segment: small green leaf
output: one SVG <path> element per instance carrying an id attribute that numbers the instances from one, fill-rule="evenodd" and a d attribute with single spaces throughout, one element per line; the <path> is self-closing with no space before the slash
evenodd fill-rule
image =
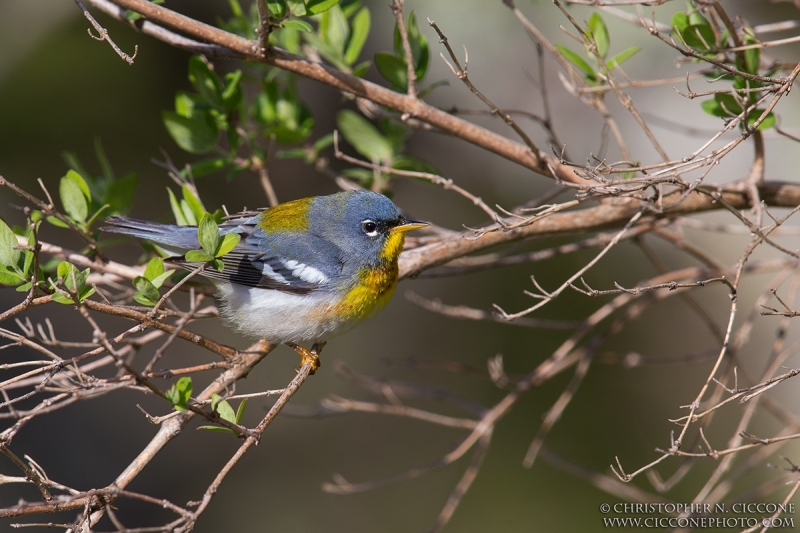
<path id="1" fill-rule="evenodd" d="M 310 33 L 314 31 L 313 27 L 308 23 L 302 20 L 296 19 L 290 19 L 282 22 L 282 27 L 289 28 L 305 32 Z"/>
<path id="2" fill-rule="evenodd" d="M 168 193 L 171 207 L 173 214 L 176 220 L 176 224 L 180 226 L 185 226 L 194 225 L 189 222 L 185 216 L 177 199 L 171 189 L 167 188 Z"/>
<path id="3" fill-rule="evenodd" d="M 154 286 L 150 280 L 142 276 L 138 276 L 133 280 L 133 284 L 139 292 L 146 297 L 149 301 L 155 301 L 159 300 L 160 296 L 158 289 Z"/>
<path id="4" fill-rule="evenodd" d="M 75 181 L 88 202 L 92 201 L 91 200 L 91 195 L 89 187 L 87 183 L 84 179 L 79 173 L 74 170 L 70 169 L 64 176 Z"/>
<path id="5" fill-rule="evenodd" d="M 188 407 L 188 401 L 191 396 L 193 386 L 191 377 L 182 377 L 164 394 L 172 404 L 175 409 L 181 412 L 186 412 Z"/>
<path id="6" fill-rule="evenodd" d="M 236 412 L 235 421 L 236 424 L 240 424 L 242 419 L 244 415 L 247 402 L 248 398 L 244 398 L 239 405 Z"/>
<path id="7" fill-rule="evenodd" d="M 211 105 L 218 108 L 222 105 L 222 98 L 221 94 L 222 90 L 221 84 L 218 77 L 210 68 L 206 60 L 199 56 L 192 56 L 189 61 L 189 80 L 203 99 Z"/>
<path id="8" fill-rule="evenodd" d="M 313 143 L 312 147 L 314 152 L 318 153 L 325 149 L 333 144 L 334 138 L 333 134 L 330 133 L 325 135 Z"/>
<path id="9" fill-rule="evenodd" d="M 590 31 L 590 36 L 594 41 L 597 47 L 597 52 L 600 57 L 604 59 L 607 56 L 610 44 L 610 39 L 606 25 L 602 17 L 599 13 L 595 12 L 590 18 L 588 23 Z"/>
<path id="10" fill-rule="evenodd" d="M 308 14 L 313 15 L 323 13 L 328 10 L 332 8 L 338 4 L 340 0 L 307 0 L 305 3 L 306 10 Z"/>
<path id="11" fill-rule="evenodd" d="M 65 210 L 68 216 L 78 222 L 84 222 L 88 214 L 88 206 L 86 198 L 80 186 L 77 181 L 68 176 L 61 178 L 59 190 L 60 197 Z"/>
<path id="12" fill-rule="evenodd" d="M 349 22 L 338 5 L 334 5 L 324 12 L 320 21 L 320 33 L 323 38 L 335 51 L 335 58 L 340 61 L 343 57 L 345 46 L 350 33 Z"/>
<path id="13" fill-rule="evenodd" d="M 16 267 L 20 258 L 20 251 L 13 249 L 19 245 L 16 236 L 7 224 L 0 218 L 0 265 L 3 265 L 11 267 Z"/>
<path id="14" fill-rule="evenodd" d="M 237 233 L 227 233 L 222 239 L 222 241 L 216 254 L 217 257 L 221 257 L 228 253 L 240 242 L 241 236 Z"/>
<path id="15" fill-rule="evenodd" d="M 47 216 L 46 219 L 49 223 L 57 227 L 64 228 L 69 228 L 70 226 L 53 216 Z"/>
<path id="16" fill-rule="evenodd" d="M 760 50 L 757 48 L 752 48 L 743 51 L 744 59 L 744 70 L 749 73 L 756 75 L 758 72 L 760 65 Z M 756 39 L 748 33 L 746 33 L 742 42 L 746 45 L 752 45 L 757 43 Z"/>
<path id="17" fill-rule="evenodd" d="M 352 69 L 352 74 L 357 77 L 363 77 L 369 69 L 372 63 L 372 62 L 368 60 L 355 65 Z"/>
<path id="18" fill-rule="evenodd" d="M 9 268 L 4 265 L 0 267 L 0 284 L 6 285 L 17 286 L 25 280 L 14 272 L 10 271 Z"/>
<path id="19" fill-rule="evenodd" d="M 150 307 L 154 307 L 157 303 L 157 301 L 152 300 L 148 298 L 143 294 L 138 292 L 133 295 L 134 300 L 144 306 Z"/>
<path id="20" fill-rule="evenodd" d="M 351 26 L 351 34 L 350 39 L 344 54 L 344 62 L 351 65 L 357 61 L 359 56 L 368 36 L 371 23 L 370 13 L 368 8 L 364 7 L 357 12 L 352 21 Z"/>
<path id="21" fill-rule="evenodd" d="M 163 262 L 161 258 L 156 257 L 150 260 L 146 266 L 143 276 L 147 279 L 151 281 L 163 274 L 165 270 Z"/>
<path id="22" fill-rule="evenodd" d="M 152 280 L 151 279 L 152 283 L 156 288 L 160 288 L 163 284 L 175 271 L 175 269 L 171 269 L 166 271 Z"/>
<path id="23" fill-rule="evenodd" d="M 58 277 L 65 280 L 74 267 L 68 261 L 62 261 L 58 264 L 56 272 Z"/>
<path id="24" fill-rule="evenodd" d="M 286 15 L 287 10 L 287 6 L 285 0 L 266 0 L 267 7 L 272 15 L 272 18 L 278 20 L 283 19 Z"/>
<path id="25" fill-rule="evenodd" d="M 204 425 L 197 428 L 199 430 L 205 430 L 214 432 L 223 433 L 236 434 L 236 432 L 229 428 L 217 426 Z"/>
<path id="26" fill-rule="evenodd" d="M 232 423 L 236 423 L 236 414 L 233 409 L 227 401 L 218 397 L 217 401 L 213 408 L 219 415 L 221 419 L 225 420 Z"/>
<path id="27" fill-rule="evenodd" d="M 672 27 L 679 33 L 683 32 L 689 24 L 689 19 L 687 14 L 683 12 L 679 12 L 674 14 L 671 23 Z"/>
<path id="28" fill-rule="evenodd" d="M 207 153 L 215 147 L 219 134 L 218 128 L 214 120 L 207 113 L 197 114 L 192 117 L 185 117 L 173 112 L 163 111 L 162 119 L 171 137 L 183 150 L 195 154 Z"/>
<path id="29" fill-rule="evenodd" d="M 218 225 L 208 213 L 205 213 L 200 222 L 198 228 L 198 239 L 201 246 L 205 252 L 213 257 L 215 256 L 220 246 L 221 240 Z"/>
<path id="30" fill-rule="evenodd" d="M 406 63 L 404 59 L 387 52 L 379 52 L 374 55 L 374 62 L 380 74 L 388 81 L 392 84 L 393 88 L 401 90 L 405 90 L 407 86 L 407 80 L 408 72 Z"/>
<path id="31" fill-rule="evenodd" d="M 74 304 L 73 300 L 68 297 L 61 294 L 62 293 L 55 292 L 52 296 L 54 301 L 61 304 L 69 305 Z"/>
<path id="32" fill-rule="evenodd" d="M 203 251 L 197 250 L 191 250 L 187 251 L 184 257 L 187 262 L 196 263 L 205 263 L 214 260 L 214 257 L 210 255 Z"/>
<path id="33" fill-rule="evenodd" d="M 616 55 L 607 63 L 609 70 L 612 70 L 624 62 L 637 53 L 641 48 L 637 46 L 633 46 Z"/>
<path id="34" fill-rule="evenodd" d="M 225 87 L 222 93 L 222 98 L 224 106 L 227 110 L 232 111 L 236 110 L 242 102 L 243 96 L 240 83 L 243 75 L 241 70 L 237 70 L 233 72 L 225 75 Z"/>
<path id="35" fill-rule="evenodd" d="M 368 121 L 353 111 L 347 110 L 342 110 L 337 115 L 337 122 L 338 126 L 346 140 L 362 155 L 372 161 L 390 162 L 393 156 L 393 152 L 391 143 L 381 135 L 377 129 Z"/>
<path id="36" fill-rule="evenodd" d="M 776 117 L 773 112 L 769 112 L 763 121 L 758 125 L 757 130 L 765 130 L 775 126 L 776 122 Z M 756 122 L 761 116 L 765 110 L 759 109 L 753 109 L 748 115 L 747 122 L 749 126 L 753 126 Z"/>
<path id="37" fill-rule="evenodd" d="M 206 212 L 206 211 L 204 206 L 200 200 L 187 185 L 183 185 L 181 189 L 184 201 L 187 203 L 195 220 L 200 221 Z"/>
<path id="38" fill-rule="evenodd" d="M 583 59 L 580 55 L 560 44 L 556 44 L 556 47 L 561 54 L 569 61 L 575 65 L 578 69 L 584 73 L 589 80 L 594 81 L 596 78 L 596 74 L 594 70 L 587 61 Z"/>

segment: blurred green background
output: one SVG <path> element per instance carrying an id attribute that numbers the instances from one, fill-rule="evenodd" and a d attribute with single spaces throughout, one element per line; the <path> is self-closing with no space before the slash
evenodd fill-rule
<path id="1" fill-rule="evenodd" d="M 176 89 L 190 89 L 186 68 L 188 56 L 97 14 L 124 52 L 140 46 L 134 67 L 124 64 L 106 44 L 93 41 L 86 33 L 87 23 L 74 3 L 66 0 L 4 0 L 0 5 L 0 175 L 38 195 L 37 177 L 53 191 L 67 169 L 60 152 L 74 151 L 89 169 L 99 172 L 93 144 L 99 138 L 118 174 L 136 171 L 141 179 L 131 215 L 154 219 L 169 214 L 166 172 L 151 161 L 168 154 L 179 166 L 196 159 L 178 149 L 163 127 L 160 112 L 172 108 Z M 354 414 L 318 419 L 287 416 L 281 415 L 262 440 L 233 470 L 197 526 L 197 532 L 240 531 L 404 532 L 429 530 L 467 465 L 469 458 L 423 477 L 349 496 L 330 495 L 319 488 L 337 473 L 352 483 L 383 478 L 435 461 L 450 450 L 465 433 L 412 420 L 369 414 Z M 375 400 L 333 372 L 338 361 L 358 373 L 440 387 L 490 407 L 504 396 L 487 378 L 401 365 L 401 360 L 454 361 L 483 369 L 488 358 L 502 353 L 507 372 L 527 372 L 553 352 L 569 333 L 449 319 L 418 308 L 404 298 L 405 291 L 488 310 L 494 302 L 515 311 L 531 303 L 523 294 L 533 273 L 544 287 L 553 288 L 597 253 L 588 251 L 546 262 L 462 277 L 403 281 L 389 307 L 371 321 L 325 347 L 322 368 L 290 402 L 296 411 L 331 395 Z M 672 418 L 694 397 L 711 364 L 670 364 L 671 357 L 718 348 L 712 336 L 680 300 L 671 297 L 651 308 L 603 349 L 576 397 L 546 442 L 560 456 L 602 473 L 617 455 L 630 470 L 656 458 L 654 447 L 667 447 Z M 600 531 L 599 504 L 618 500 L 541 460 L 528 471 L 520 464 L 544 414 L 567 385 L 571 371 L 528 394 L 498 426 L 486 463 L 445 531 L 461 532 Z M 135 406 L 139 403 L 152 414 L 165 414 L 165 403 L 130 392 L 116 392 L 33 420 L 14 441 L 14 450 L 34 457 L 51 478 L 81 490 L 110 483 L 157 431 Z M 471 80 L 500 106 L 541 112 L 535 48 L 509 10 L 500 3 L 474 0 L 407 1 L 407 9 L 438 22 L 459 54 L 467 46 Z M 509 208 L 549 190 L 551 182 L 486 152 L 439 134 L 416 132 L 408 150 L 489 203 Z M 230 436 L 189 430 L 171 443 L 129 488 L 179 503 L 197 499 L 239 444 Z M 720 123 L 667 87 L 632 92 L 672 157 L 694 150 Z M 394 199 L 409 215 L 457 230 L 483 223 L 485 215 L 461 197 L 427 184 L 397 179 Z M 598 150 L 602 120 L 564 91 L 552 62 L 547 65 L 555 128 L 577 161 Z M 675 54 L 639 29 L 606 16 L 616 49 L 639 44 L 645 51 L 629 62 L 628 75 L 644 79 L 677 75 L 671 64 Z M 624 242 L 585 277 L 593 287 L 630 286 L 657 273 L 636 246 Z M 198 180 L 199 191 L 210 210 L 225 204 L 230 211 L 267 204 L 256 177 L 245 173 L 228 182 L 218 175 Z M 335 183 L 299 162 L 272 158 L 269 171 L 280 200 L 335 192 Z M 428 101 L 443 108 L 481 109 L 480 102 L 454 78 L 440 58 L 435 33 L 423 24 L 431 49 L 430 81 L 448 79 L 449 86 L 436 90 Z M 281 387 L 292 377 L 297 356 L 283 346 L 270 355 L 236 390 L 241 393 Z M 300 91 L 316 117 L 315 139 L 333 130 L 342 95 L 312 82 L 300 81 Z M 85 340 L 92 332 L 71 307 L 48 306 L 26 314 L 34 321 L 50 317 L 61 340 Z M 520 6 L 552 41 L 573 45 L 559 27 L 567 22 L 550 3 L 519 1 Z M 385 1 L 370 1 L 373 28 L 363 58 L 390 48 L 394 19 Z M 568 292 L 535 316 L 582 320 L 603 302 Z M 725 2 L 725 6 L 756 24 L 797 16 L 789 4 Z M 769 154 L 767 179 L 797 179 L 790 141 L 767 136 L 777 149 Z M 163 523 L 168 513 L 127 500 L 117 514 L 130 527 Z M 741 356 L 759 370 L 758 357 L 768 352 L 775 320 L 762 319 Z M 171 0 L 168 7 L 212 21 L 229 15 L 226 4 Z M 702 306 L 724 327 L 729 299 L 722 288 L 710 287 L 697 294 Z M 631 149 L 645 159 L 655 156 L 633 121 L 612 102 Z M 733 236 L 704 241 L 706 234 L 689 233 L 728 262 L 736 258 L 745 240 Z M 747 147 L 726 158 L 710 179 L 720 182 L 738 177 L 751 155 Z M 676 502 L 690 500 L 714 464 L 709 460 L 667 496 Z M 171 349 L 164 366 L 213 360 L 209 355 L 181 342 Z M 249 343 L 216 321 L 197 326 L 214 339 L 243 348 Z M 631 352 L 658 359 L 660 363 L 628 370 L 620 364 L 603 364 Z M 739 410 L 722 411 L 714 437 L 721 447 L 735 425 Z M 748 283 L 739 300 L 746 311 L 770 278 L 761 276 Z M 779 108 L 785 128 L 798 123 L 796 90 Z M 0 214 L 16 221 L 18 199 L 0 188 Z M 41 239 L 70 246 L 79 244 L 65 231 L 46 226 Z M 672 267 L 695 263 L 655 241 L 651 242 Z M 134 261 L 142 250 L 133 244 L 108 250 L 114 260 Z M 251 400 L 245 422 L 254 426 L 272 401 Z M 21 495 L 19 485 L 0 485 L 0 505 L 12 505 Z M 781 427 L 769 417 L 754 422 L 760 435 L 773 435 Z M 742 481 L 741 492 L 772 473 L 760 466 Z M 17 292 L 0 290 L 0 310 L 20 301 Z M 510 137 L 503 123 L 483 117 L 469 118 Z M 545 145 L 546 135 L 533 124 L 522 122 L 538 144 Z M 455 415 L 460 411 L 430 402 L 417 405 Z M 568 239 L 528 243 L 524 249 L 545 248 Z M 128 324 L 103 317 L 102 324 L 114 332 Z M 692 123 L 699 135 L 669 125 L 666 121 Z M 0 473 L 18 475 L 10 461 L 0 461 Z M 797 47 L 775 50 L 778 57 L 797 57 Z M 660 471 L 666 478 L 679 464 L 669 460 Z M 796 402 L 798 397 L 779 389 L 777 397 Z M 22 496 L 34 500 L 38 493 L 28 487 Z M 717 214 L 704 218 L 731 222 L 732 218 Z M 634 483 L 650 489 L 644 477 Z M 374 67 L 366 77 L 378 81 Z M 589 12 L 574 9 L 576 19 Z"/>

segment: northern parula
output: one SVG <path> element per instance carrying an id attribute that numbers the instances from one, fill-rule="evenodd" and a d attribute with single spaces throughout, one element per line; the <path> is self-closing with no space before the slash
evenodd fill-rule
<path id="1" fill-rule="evenodd" d="M 347 191 L 330 195 L 293 200 L 267 209 L 236 214 L 219 225 L 220 235 L 237 232 L 242 238 L 233 250 L 221 258 L 224 265 L 222 272 L 207 266 L 201 273 L 217 285 L 223 303 L 222 313 L 235 328 L 249 336 L 290 345 L 305 359 L 311 357 L 317 366 L 316 350 L 312 353 L 295 343 L 312 342 L 317 348 L 330 338 L 346 331 L 379 311 L 391 298 L 398 280 L 398 258 L 403 248 L 405 232 L 424 227 L 429 224 L 406 219 L 392 201 L 380 194 L 368 191 Z M 201 263 L 186 263 L 183 253 L 200 248 L 196 227 L 164 224 L 122 217 L 108 217 L 102 230 L 147 239 L 180 256 L 174 261 L 189 269 L 197 268 Z"/>

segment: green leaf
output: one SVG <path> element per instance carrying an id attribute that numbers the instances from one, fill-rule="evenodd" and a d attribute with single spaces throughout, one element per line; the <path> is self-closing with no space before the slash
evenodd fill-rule
<path id="1" fill-rule="evenodd" d="M 305 159 L 309 153 L 303 148 L 296 148 L 294 149 L 278 150 L 275 155 L 279 158 L 294 158 Z"/>
<path id="2" fill-rule="evenodd" d="M 175 269 L 171 269 L 166 271 L 160 275 L 151 280 L 153 285 L 157 288 L 160 288 L 167 279 L 175 272 Z"/>
<path id="3" fill-rule="evenodd" d="M 205 213 L 200 222 L 198 228 L 198 239 L 201 246 L 205 252 L 213 257 L 215 256 L 220 246 L 221 240 L 218 225 L 208 213 Z"/>
<path id="4" fill-rule="evenodd" d="M 193 224 L 189 222 L 185 216 L 177 199 L 171 189 L 167 188 L 171 208 L 174 216 L 176 220 L 176 224 L 180 226 L 188 226 Z"/>
<path id="5" fill-rule="evenodd" d="M 190 399 L 192 391 L 192 379 L 189 377 L 181 377 L 165 394 L 166 398 L 170 401 L 175 409 L 181 412 L 186 412 L 188 407 L 188 400 Z"/>
<path id="6" fill-rule="evenodd" d="M 219 131 L 216 123 L 207 113 L 197 114 L 190 118 L 165 110 L 162 114 L 162 119 L 171 137 L 183 150 L 195 154 L 207 153 L 215 147 L 219 135 Z"/>
<path id="7" fill-rule="evenodd" d="M 237 70 L 233 72 L 225 75 L 225 87 L 222 93 L 222 98 L 224 106 L 227 110 L 232 111 L 236 110 L 243 100 L 243 96 L 240 83 L 243 75 L 241 70 Z"/>
<path id="8" fill-rule="evenodd" d="M 641 48 L 637 46 L 633 46 L 616 55 L 607 63 L 609 70 L 612 70 L 624 62 L 637 53 Z"/>
<path id="9" fill-rule="evenodd" d="M 138 276 L 133 280 L 133 284 L 137 291 L 147 298 L 150 301 L 155 302 L 159 300 L 160 296 L 158 289 L 154 286 L 150 280 L 142 276 Z"/>
<path id="10" fill-rule="evenodd" d="M 590 18 L 588 23 L 590 31 L 590 35 L 597 47 L 597 52 L 600 57 L 604 59 L 607 56 L 610 44 L 610 39 L 606 25 L 602 17 L 599 13 L 595 12 Z"/>
<path id="11" fill-rule="evenodd" d="M 413 10 L 409 15 L 406 24 L 406 29 L 415 69 L 417 80 L 422 80 L 427 69 L 429 58 L 429 52 L 426 39 L 419 28 L 415 12 Z M 394 39 L 395 56 L 401 57 L 405 63 L 405 54 L 402 43 L 402 39 L 399 29 L 395 24 Z"/>
<path id="12" fill-rule="evenodd" d="M 18 242 L 16 236 L 7 224 L 0 218 L 0 265 L 2 265 L 16 268 L 21 256 L 19 250 L 14 250 L 14 247 L 18 247 Z"/>
<path id="13" fill-rule="evenodd" d="M 683 32 L 689 24 L 689 19 L 687 14 L 683 12 L 679 12 L 674 14 L 671 23 L 672 27 L 679 33 Z"/>
<path id="14" fill-rule="evenodd" d="M 337 122 L 338 126 L 346 140 L 362 155 L 372 161 L 390 162 L 393 156 L 393 152 L 391 143 L 381 135 L 377 129 L 368 121 L 353 111 L 347 110 L 342 110 L 337 115 Z"/>
<path id="15" fill-rule="evenodd" d="M 183 91 L 177 91 L 176 93 L 174 107 L 175 105 L 175 112 L 180 115 L 191 119 L 195 114 L 195 112 L 202 114 L 208 109 L 208 105 L 204 103 L 202 99 L 199 95 L 193 94 Z"/>
<path id="16" fill-rule="evenodd" d="M 146 266 L 143 276 L 148 280 L 152 281 L 162 274 L 163 274 L 165 270 L 163 262 L 161 258 L 156 257 L 150 260 Z"/>
<path id="17" fill-rule="evenodd" d="M 412 156 L 403 155 L 395 158 L 391 167 L 398 170 L 406 170 L 431 174 L 439 174 L 436 168 L 422 160 Z"/>
<path id="18" fill-rule="evenodd" d="M 247 402 L 248 398 L 244 398 L 238 406 L 235 418 L 235 423 L 240 424 L 242 419 L 244 415 Z"/>
<path id="19" fill-rule="evenodd" d="M 201 250 L 189 250 L 184 256 L 187 262 L 192 263 L 207 263 L 214 260 L 214 256 L 208 254 Z"/>
<path id="20" fill-rule="evenodd" d="M 60 261 L 57 266 L 56 273 L 58 278 L 66 279 L 74 267 L 69 262 L 65 261 Z"/>
<path id="21" fill-rule="evenodd" d="M 776 122 L 776 117 L 773 112 L 770 112 L 760 124 L 758 125 L 757 130 L 765 130 L 775 126 Z M 747 120 L 748 126 L 753 126 L 756 122 L 761 116 L 765 110 L 759 109 L 753 109 L 748 115 Z"/>
<path id="22" fill-rule="evenodd" d="M 372 63 L 372 62 L 368 60 L 355 65 L 352 69 L 352 74 L 357 77 L 362 77 L 365 75 Z"/>
<path id="23" fill-rule="evenodd" d="M 349 22 L 338 5 L 334 5 L 323 13 L 320 23 L 320 33 L 322 37 L 335 51 L 337 60 L 341 60 L 343 57 L 345 46 L 350 33 Z"/>
<path id="24" fill-rule="evenodd" d="M 217 426 L 204 425 L 197 428 L 199 430 L 205 430 L 214 432 L 223 433 L 236 434 L 236 432 L 229 428 Z"/>
<path id="25" fill-rule="evenodd" d="M 227 157 L 216 157 L 214 158 L 206 159 L 194 163 L 190 165 L 191 171 L 191 175 L 195 178 L 199 178 L 220 170 L 224 169 L 227 165 L 231 164 L 231 160 Z"/>
<path id="26" fill-rule="evenodd" d="M 407 80 L 408 72 L 406 63 L 404 58 L 396 56 L 387 52 L 379 52 L 374 55 L 374 62 L 379 72 L 385 79 L 391 83 L 394 88 L 405 91 L 407 87 Z"/>
<path id="27" fill-rule="evenodd" d="M 191 189 L 187 185 L 183 185 L 181 189 L 184 201 L 187 203 L 195 220 L 200 221 L 206 212 L 205 208 L 199 198 L 195 196 Z"/>
<path id="28" fill-rule="evenodd" d="M 305 3 L 306 10 L 308 14 L 314 15 L 322 13 L 332 8 L 338 4 L 340 0 L 307 0 Z"/>
<path id="29" fill-rule="evenodd" d="M 190 58 L 188 67 L 189 73 L 189 80 L 203 99 L 211 105 L 218 108 L 222 106 L 222 89 L 221 84 L 217 76 L 210 68 L 207 62 L 202 57 L 195 55 Z"/>
<path id="30" fill-rule="evenodd" d="M 344 54 L 344 62 L 351 65 L 357 61 L 359 56 L 368 36 L 371 24 L 370 11 L 365 7 L 358 11 L 352 20 L 351 27 L 351 34 L 350 39 Z"/>
<path id="31" fill-rule="evenodd" d="M 0 284 L 7 285 L 16 286 L 25 281 L 24 279 L 14 272 L 10 271 L 5 265 L 0 267 Z"/>
<path id="32" fill-rule="evenodd" d="M 744 71 L 755 75 L 759 73 L 758 72 L 760 65 L 760 50 L 757 48 L 743 50 L 744 60 Z M 742 42 L 746 45 L 752 45 L 757 43 L 756 39 L 750 34 L 746 33 Z"/>
<path id="33" fill-rule="evenodd" d="M 133 297 L 135 301 L 144 306 L 153 307 L 157 304 L 157 300 L 155 301 L 148 298 L 143 294 L 139 292 L 136 292 Z"/>
<path id="34" fill-rule="evenodd" d="M 287 10 L 287 6 L 285 0 L 266 0 L 267 6 L 274 19 L 278 20 L 283 19 L 286 15 Z"/>
<path id="35" fill-rule="evenodd" d="M 325 135 L 313 143 L 312 147 L 314 152 L 318 153 L 325 149 L 333 144 L 334 137 L 332 133 L 330 133 Z"/>
<path id="36" fill-rule="evenodd" d="M 310 33 L 314 31 L 313 27 L 308 23 L 302 20 L 294 19 L 283 21 L 282 25 L 283 27 L 305 32 Z"/>
<path id="37" fill-rule="evenodd" d="M 218 413 L 221 419 L 232 423 L 236 423 L 236 414 L 233 409 L 227 401 L 218 396 L 215 393 L 212 397 L 212 409 Z"/>
<path id="38" fill-rule="evenodd" d="M 65 210 L 68 216 L 78 222 L 84 222 L 88 214 L 88 206 L 86 198 L 78 182 L 67 175 L 60 180 L 59 194 Z"/>
<path id="39" fill-rule="evenodd" d="M 222 239 L 222 241 L 216 254 L 217 257 L 221 257 L 228 253 L 240 242 L 241 236 L 237 233 L 227 233 Z"/>
<path id="40" fill-rule="evenodd" d="M 187 251 L 184 257 L 187 262 L 196 263 L 205 263 L 214 260 L 214 256 L 212 256 L 203 251 L 197 250 L 191 250 Z"/>
<path id="41" fill-rule="evenodd" d="M 30 290 L 32 286 L 32 282 L 28 282 L 15 288 L 16 292 L 26 292 Z"/>
<path id="42" fill-rule="evenodd" d="M 583 59 L 580 55 L 560 44 L 555 45 L 558 50 L 565 58 L 576 66 L 579 70 L 583 72 L 589 80 L 593 81 L 597 78 L 594 70 L 587 61 Z"/>
<path id="43" fill-rule="evenodd" d="M 61 304 L 69 305 L 74 304 L 73 300 L 68 297 L 61 294 L 62 293 L 55 292 L 52 296 L 54 301 Z"/>
<path id="44" fill-rule="evenodd" d="M 75 181 L 88 202 L 91 201 L 91 195 L 89 187 L 87 183 L 84 179 L 79 173 L 74 170 L 70 169 L 64 176 Z"/>

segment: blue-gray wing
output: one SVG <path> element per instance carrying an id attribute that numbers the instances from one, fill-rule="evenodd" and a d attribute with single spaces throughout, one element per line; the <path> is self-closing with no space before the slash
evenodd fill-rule
<path id="1" fill-rule="evenodd" d="M 266 234 L 255 224 L 256 217 L 232 220 L 220 226 L 221 234 L 235 232 L 241 236 L 241 241 L 233 250 L 221 258 L 224 268 L 221 272 L 207 267 L 202 275 L 212 278 L 251 287 L 268 289 L 297 294 L 306 294 L 330 284 L 341 272 L 344 263 L 341 250 L 330 242 L 312 233 L 298 233 Z"/>

